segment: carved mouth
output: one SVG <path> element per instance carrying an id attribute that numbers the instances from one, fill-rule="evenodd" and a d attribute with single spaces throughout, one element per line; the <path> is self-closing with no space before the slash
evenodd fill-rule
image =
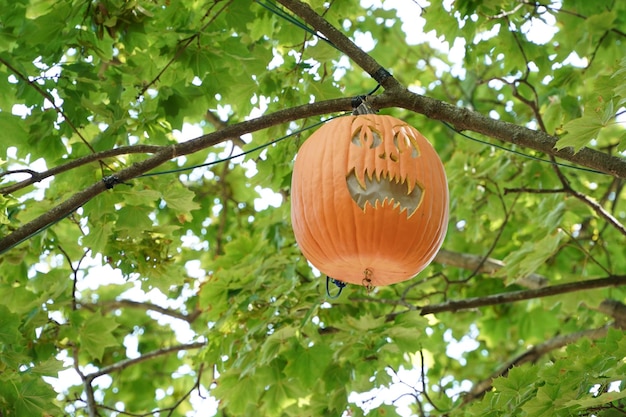
<path id="1" fill-rule="evenodd" d="M 353 169 L 346 178 L 348 189 L 352 198 L 359 207 L 364 211 L 368 202 L 372 208 L 376 208 L 377 203 L 381 207 L 385 205 L 392 205 L 394 209 L 399 208 L 400 212 L 406 210 L 407 218 L 413 215 L 421 203 L 422 197 L 422 189 L 419 184 L 410 182 L 405 177 L 404 179 L 393 177 L 388 173 L 380 173 L 376 176 L 366 172 L 361 182 Z"/>

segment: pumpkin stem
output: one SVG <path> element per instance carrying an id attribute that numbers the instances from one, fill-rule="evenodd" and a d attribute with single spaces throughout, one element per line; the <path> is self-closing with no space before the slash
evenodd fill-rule
<path id="1" fill-rule="evenodd" d="M 372 277 L 372 272 L 371 270 L 366 268 L 364 271 L 364 277 L 362 281 L 363 286 L 365 287 L 368 294 L 372 291 L 374 287 L 372 284 L 371 275 Z"/>
<path id="2" fill-rule="evenodd" d="M 368 100 L 369 96 L 359 96 L 352 100 L 354 109 L 353 111 L 353 115 L 374 114 L 377 112 L 369 105 Z"/>

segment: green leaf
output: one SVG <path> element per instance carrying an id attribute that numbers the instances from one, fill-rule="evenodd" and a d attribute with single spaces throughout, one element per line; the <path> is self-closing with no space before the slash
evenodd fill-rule
<path id="1" fill-rule="evenodd" d="M 562 403 L 562 407 L 570 407 L 574 409 L 588 409 L 597 407 L 617 401 L 626 398 L 626 390 L 623 390 L 619 392 L 607 392 L 600 395 L 581 399 L 577 399 L 568 401 L 563 404 Z"/>
<path id="2" fill-rule="evenodd" d="M 281 411 L 297 403 L 298 399 L 305 396 L 305 392 L 303 392 L 299 389 L 297 384 L 291 379 L 287 379 L 279 374 L 269 383 L 269 387 L 266 391 L 262 398 L 268 415 L 276 415 L 281 413 Z"/>
<path id="3" fill-rule="evenodd" d="M 20 316 L 11 312 L 5 305 L 0 305 L 0 343 L 6 345 L 14 345 L 21 341 L 22 337 L 21 333 L 19 330 Z"/>
<path id="4" fill-rule="evenodd" d="M 118 345 L 118 340 L 111 334 L 119 325 L 114 318 L 102 316 L 96 312 L 88 317 L 82 325 L 79 331 L 79 336 L 81 345 L 93 359 L 101 360 L 104 353 L 107 347 L 113 347 Z"/>
<path id="5" fill-rule="evenodd" d="M 289 348 L 290 343 L 296 334 L 296 329 L 290 326 L 286 326 L 276 331 L 266 339 L 261 348 L 260 363 L 269 363 L 285 350 Z"/>
<path id="6" fill-rule="evenodd" d="M 178 187 L 170 187 L 163 192 L 163 198 L 167 205 L 178 213 L 185 216 L 188 221 L 192 218 L 190 212 L 201 207 L 199 204 L 193 201 L 195 194 L 186 188 Z"/>
<path id="7" fill-rule="evenodd" d="M 517 397 L 522 397 L 535 389 L 535 384 L 537 381 L 537 369 L 529 366 L 525 366 L 521 367 L 514 367 L 508 372 L 506 377 L 500 377 L 493 380 L 493 387 L 499 392 L 512 394 Z"/>
<path id="8" fill-rule="evenodd" d="M 528 242 L 522 245 L 520 249 L 507 256 L 504 260 L 505 266 L 496 273 L 496 276 L 505 277 L 509 280 L 527 276 L 535 272 L 538 268 L 544 264 L 547 259 L 551 257 L 558 248 L 561 241 L 565 236 L 564 232 L 559 230 L 544 237 L 544 238 L 532 243 Z"/>
<path id="9" fill-rule="evenodd" d="M 367 314 L 356 318 L 358 317 L 349 316 L 345 318 L 345 323 L 338 324 L 336 325 L 344 329 L 353 331 L 362 332 L 372 331 L 383 327 L 385 322 L 385 317 L 380 317 L 376 318 L 371 315 Z"/>
<path id="10" fill-rule="evenodd" d="M 63 362 L 55 358 L 50 358 L 45 361 L 41 362 L 32 368 L 30 368 L 28 372 L 44 376 L 51 376 L 56 377 L 58 376 L 58 372 L 66 368 L 63 363 Z"/>
<path id="11" fill-rule="evenodd" d="M 4 111 L 0 113 L 0 131 L 8 138 L 12 138 L 12 141 L 8 141 L 3 141 L 0 149 L 3 149 L 3 156 L 5 153 L 7 148 L 10 144 L 13 141 L 18 143 L 23 142 L 28 134 L 24 119 Z"/>
<path id="12" fill-rule="evenodd" d="M 306 388 L 310 388 L 319 383 L 319 378 L 321 377 L 329 363 L 332 356 L 332 350 L 326 346 L 322 345 L 315 345 L 309 348 L 298 347 L 290 352 L 290 357 L 287 365 L 284 371 L 286 375 L 298 380 Z"/>
<path id="13" fill-rule="evenodd" d="M 17 387 L 18 391 L 15 400 L 14 408 L 16 417 L 29 417 L 41 415 L 50 415 L 60 411 L 53 401 L 57 394 L 51 387 L 42 380 L 28 377 L 23 379 L 21 384 Z"/>
<path id="14" fill-rule="evenodd" d="M 107 223 L 96 227 L 91 227 L 88 235 L 83 238 L 83 244 L 87 247 L 91 249 L 95 253 L 103 253 L 106 246 L 109 238 L 112 232 L 113 226 L 112 224 Z"/>
<path id="15" fill-rule="evenodd" d="M 123 196 L 123 199 L 125 203 L 131 206 L 151 206 L 162 197 L 162 193 L 156 190 L 151 189 L 147 188 L 141 189 L 136 189 L 132 188 L 118 191 L 116 190 L 117 193 Z"/>
<path id="16" fill-rule="evenodd" d="M 555 146 L 558 149 L 562 149 L 569 146 L 573 147 L 575 152 L 577 152 L 588 144 L 591 140 L 596 138 L 600 131 L 605 125 L 602 119 L 595 114 L 590 115 L 585 115 L 580 118 L 572 120 L 564 125 L 563 129 L 568 132 L 558 140 Z"/>
<path id="17" fill-rule="evenodd" d="M 232 413 L 236 415 L 243 415 L 246 411 L 252 407 L 257 407 L 256 402 L 252 400 L 257 395 L 257 381 L 252 377 L 245 377 L 241 378 L 236 374 L 231 374 L 220 377 L 219 382 L 213 392 L 216 397 L 225 399 L 221 403 L 222 407 L 227 406 L 229 411 L 228 414 Z"/>
<path id="18" fill-rule="evenodd" d="M 128 231 L 131 235 L 136 236 L 140 235 L 145 231 L 150 229 L 153 222 L 149 217 L 150 209 L 143 207 L 133 207 L 130 206 L 121 208 L 118 212 L 118 220 L 116 224 L 119 229 Z"/>

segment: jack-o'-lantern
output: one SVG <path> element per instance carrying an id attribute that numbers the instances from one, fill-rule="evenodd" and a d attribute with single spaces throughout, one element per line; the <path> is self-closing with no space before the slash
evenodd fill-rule
<path id="1" fill-rule="evenodd" d="M 392 116 L 371 114 L 360 114 L 333 119 L 321 127 L 302 146 L 297 155 L 293 172 L 291 198 L 291 217 L 296 240 L 305 257 L 320 271 L 336 280 L 369 286 L 387 285 L 409 279 L 421 271 L 432 261 L 443 242 L 448 224 L 448 191 L 444 167 L 433 147 L 421 133 L 406 123 Z"/>

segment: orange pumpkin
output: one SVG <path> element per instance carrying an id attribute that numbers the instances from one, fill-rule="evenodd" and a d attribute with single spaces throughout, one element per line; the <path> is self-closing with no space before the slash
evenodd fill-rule
<path id="1" fill-rule="evenodd" d="M 436 152 L 424 136 L 413 127 L 398 119 L 387 115 L 362 114 L 337 118 L 325 124 L 306 141 L 298 152 L 293 170 L 291 198 L 291 217 L 296 240 L 305 257 L 320 271 L 336 280 L 369 286 L 387 285 L 409 279 L 421 271 L 432 261 L 442 244 L 447 230 L 449 197 L 444 167 Z"/>

